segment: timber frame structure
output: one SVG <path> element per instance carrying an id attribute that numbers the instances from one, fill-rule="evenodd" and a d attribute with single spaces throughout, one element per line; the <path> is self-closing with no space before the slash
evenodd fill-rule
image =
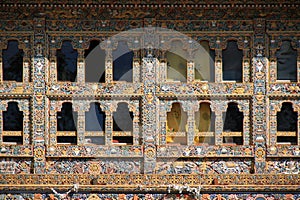
<path id="1" fill-rule="evenodd" d="M 9 102 L 16 102 L 23 113 L 23 132 L 6 132 L 0 124 L 0 199 L 17 199 L 20 195 L 25 199 L 47 199 L 54 189 L 61 194 L 73 187 L 69 198 L 76 199 L 190 199 L 300 199 L 299 187 L 300 183 L 300 94 L 300 5 L 298 1 L 255 1 L 239 0 L 226 2 L 217 0 L 205 1 L 146 1 L 121 1 L 77 0 L 73 1 L 45 0 L 12 1 L 4 0 L 0 3 L 0 49 L 5 50 L 9 41 L 15 40 L 23 51 L 23 82 L 3 80 L 3 54 L 0 54 L 0 122 Z M 197 42 L 207 41 L 211 50 L 215 52 L 214 63 L 214 81 L 200 81 L 195 79 L 195 66 L 193 54 L 187 37 Z M 132 74 L 132 82 L 113 81 L 113 59 L 112 52 L 119 44 L 107 42 L 114 37 L 127 42 L 128 48 L 134 52 Z M 101 41 L 101 47 L 105 52 L 105 83 L 85 82 L 85 50 L 89 48 L 91 40 Z M 180 40 L 184 47 L 191 50 L 187 58 L 186 82 L 168 81 L 166 55 L 173 40 Z M 66 40 L 71 42 L 73 48 L 77 50 L 77 77 L 75 82 L 58 81 L 56 52 Z M 125 103 L 133 114 L 133 131 L 126 134 L 133 138 L 131 145 L 115 145 L 113 139 L 118 133 L 112 129 L 113 115 L 120 103 Z M 243 52 L 241 81 L 223 81 L 222 56 L 228 41 L 236 41 L 239 50 Z M 208 103 L 216 116 L 215 120 L 213 145 L 195 144 L 195 136 L 211 137 L 211 133 L 195 131 L 195 113 L 202 103 Z M 276 53 L 285 41 L 289 41 L 292 49 L 297 52 L 295 81 L 278 79 Z M 78 128 L 76 133 L 57 131 L 57 114 L 66 102 L 72 102 L 74 111 L 78 113 Z M 91 102 L 98 102 L 105 117 L 105 132 L 85 132 L 84 118 Z M 222 115 L 230 103 L 235 103 L 243 114 L 243 133 L 223 131 Z M 167 114 L 175 103 L 180 104 L 187 115 L 187 122 L 185 132 L 170 133 L 167 126 Z M 277 115 L 284 103 L 290 104 L 297 115 L 297 131 L 277 131 Z M 160 50 L 153 49 L 152 56 L 135 47 L 138 42 L 144 47 L 152 45 L 153 37 L 163 45 Z M 242 145 L 224 144 L 224 136 L 242 136 Z M 85 137 L 104 137 L 105 145 L 85 144 Z M 167 144 L 169 135 L 186 137 L 186 144 Z M 56 139 L 60 137 L 76 136 L 76 144 L 61 145 Z M 5 143 L 4 136 L 22 136 L 21 144 Z M 295 144 L 280 144 L 277 137 L 296 137 Z M 173 31 L 168 31 L 155 35 L 157 27 Z M 61 195 L 55 194 L 56 198 L 63 199 Z M 142 33 L 138 28 L 144 28 Z"/>

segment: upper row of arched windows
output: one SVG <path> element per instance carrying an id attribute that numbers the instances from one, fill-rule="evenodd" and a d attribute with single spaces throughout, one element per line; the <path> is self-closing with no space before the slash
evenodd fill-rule
<path id="1" fill-rule="evenodd" d="M 243 51 L 238 48 L 237 41 L 231 40 L 227 42 L 227 47 L 222 52 L 222 77 L 224 81 L 231 81 L 242 82 L 243 72 Z M 105 82 L 105 62 L 106 52 L 98 46 L 100 41 L 92 40 L 88 49 L 86 49 L 84 54 L 85 60 L 85 82 Z M 12 39 L 8 44 L 7 48 L 2 51 L 3 64 L 2 68 L 3 78 L 4 81 L 13 81 L 22 82 L 23 78 L 23 50 L 18 48 L 18 42 Z M 76 81 L 77 71 L 77 62 L 78 54 L 77 50 L 72 47 L 71 41 L 63 41 L 61 48 L 57 50 L 56 54 L 57 60 L 57 81 Z M 276 52 L 277 66 L 277 80 L 284 80 L 297 81 L 297 50 L 293 49 L 289 40 L 283 40 L 280 49 Z M 182 48 L 182 43 L 179 41 L 173 41 L 170 50 L 166 52 L 165 56 L 167 64 L 167 80 L 180 81 L 187 81 L 187 54 Z M 126 42 L 120 41 L 117 48 L 112 52 L 113 66 L 113 80 L 118 81 L 125 81 L 132 82 L 133 78 L 132 70 L 133 66 L 134 52 L 129 49 Z M 196 52 L 194 61 L 195 65 L 195 80 L 203 80 L 211 82 L 215 82 L 215 51 L 209 48 L 209 41 L 201 41 L 202 49 Z"/>

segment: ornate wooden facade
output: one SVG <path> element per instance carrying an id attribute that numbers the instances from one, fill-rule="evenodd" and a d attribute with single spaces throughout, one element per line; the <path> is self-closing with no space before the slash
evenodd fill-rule
<path id="1" fill-rule="evenodd" d="M 150 1 L 120 1 L 116 3 L 94 0 L 78 1 L 13 1 L 3 0 L 0 6 L 1 21 L 0 26 L 0 99 L 0 143 L 0 199 L 52 199 L 51 193 L 58 199 L 214 199 L 300 199 L 299 189 L 300 149 L 300 102 L 299 98 L 300 78 L 300 4 L 296 1 L 231 1 L 227 3 L 218 0 L 189 2 L 185 1 L 160 1 L 154 3 Z M 92 41 L 99 41 L 100 49 L 105 52 L 104 65 L 105 78 L 103 82 L 86 82 L 86 52 Z M 76 52 L 76 81 L 60 81 L 58 69 L 58 53 L 65 41 L 69 41 Z M 117 81 L 114 77 L 114 52 L 122 40 L 133 53 L 131 81 Z M 17 41 L 18 48 L 22 50 L 22 81 L 7 80 L 5 76 L 4 57 L 10 41 Z M 168 57 L 174 41 L 179 41 L 185 54 L 186 66 L 183 70 L 184 82 L 168 78 L 169 68 Z M 237 80 L 226 77 L 225 52 L 232 40 L 241 54 L 240 76 Z M 202 41 L 207 42 L 209 51 L 213 52 L 211 74 L 207 79 L 197 75 L 198 52 L 205 47 L 200 45 Z M 86 131 L 86 116 L 92 103 L 97 103 L 105 116 L 103 129 L 98 131 Z M 3 120 L 11 102 L 17 102 L 18 111 L 23 113 L 22 130 L 6 130 Z M 77 130 L 58 130 L 57 121 L 65 103 L 69 103 L 76 114 Z M 122 103 L 132 115 L 132 129 L 127 131 L 114 131 L 114 116 Z M 242 130 L 224 130 L 225 114 L 233 104 L 242 117 Z M 214 116 L 211 130 L 202 131 L 196 123 L 196 112 L 201 110 L 201 105 L 207 105 Z M 292 69 L 289 77 L 284 77 L 281 72 L 279 52 L 286 45 L 295 56 L 294 66 L 283 66 Z M 168 123 L 168 115 L 175 105 L 181 105 L 181 112 L 186 114 L 184 127 L 175 131 Z M 279 114 L 286 106 L 296 117 L 295 128 L 288 130 L 279 128 Z M 119 145 L 113 138 L 130 138 L 130 143 Z M 91 144 L 89 138 L 100 138 L 101 144 Z M 201 68 L 203 77 L 210 70 Z M 64 142 L 61 138 L 69 138 L 71 142 Z M 173 143 L 173 138 L 185 138 Z M 227 143 L 228 138 L 239 138 Z M 209 142 L 200 142 L 200 137 Z M 67 190 L 69 195 L 64 197 Z"/>

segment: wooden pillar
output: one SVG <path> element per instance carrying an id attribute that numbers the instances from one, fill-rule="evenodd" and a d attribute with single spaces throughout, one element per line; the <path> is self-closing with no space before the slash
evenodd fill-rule
<path id="1" fill-rule="evenodd" d="M 223 135 L 222 137 L 223 129 L 223 116 L 226 111 L 227 106 L 226 101 L 216 100 L 214 101 L 212 101 L 212 111 L 216 112 L 215 113 L 216 118 L 215 119 L 215 145 L 222 145 L 223 143 Z"/>
<path id="2" fill-rule="evenodd" d="M 59 109 L 56 101 L 51 101 L 50 104 L 50 114 L 49 118 L 50 124 L 49 137 L 49 141 L 46 141 L 46 144 L 49 144 L 49 146 L 56 146 L 57 144 L 57 138 L 56 134 L 57 130 L 57 111 L 61 109 L 61 105 Z"/>
<path id="3" fill-rule="evenodd" d="M 142 80 L 144 83 L 144 94 L 142 98 L 142 110 L 144 111 L 142 117 L 143 124 L 142 127 L 142 132 L 144 140 L 144 173 L 147 174 L 155 172 L 156 162 L 156 142 L 155 137 L 159 134 L 157 130 L 157 119 L 156 117 L 157 113 L 158 99 L 155 94 L 156 94 L 156 86 L 155 88 L 157 71 L 159 63 L 157 59 L 150 56 L 147 57 L 142 60 L 143 64 L 142 69 Z"/>
<path id="4" fill-rule="evenodd" d="M 253 74 L 254 94 L 252 98 L 253 105 L 252 109 L 253 117 L 253 138 L 255 146 L 254 160 L 255 162 L 254 167 L 255 173 L 261 174 L 265 173 L 266 167 L 266 132 L 267 130 L 265 125 L 268 115 L 265 108 L 269 105 L 266 105 L 267 100 L 266 99 L 266 79 L 268 72 L 268 60 L 264 57 L 265 53 L 266 42 L 265 35 L 265 30 L 266 26 L 265 19 L 254 19 L 254 48 L 256 49 L 255 56 L 252 61 L 253 65 Z"/>
<path id="5" fill-rule="evenodd" d="M 105 121 L 105 145 L 112 145 L 112 141 L 113 127 L 113 113 L 110 109 L 105 111 L 106 116 Z"/>
<path id="6" fill-rule="evenodd" d="M 87 105 L 82 101 L 80 101 L 76 107 L 79 109 L 73 110 L 77 112 L 77 145 L 84 145 L 85 143 L 85 139 L 84 135 L 85 131 L 85 112 L 89 109 L 89 105 Z M 76 103 L 75 101 L 74 103 Z"/>
<path id="7" fill-rule="evenodd" d="M 85 83 L 85 64 L 84 53 L 84 49 L 78 49 L 77 67 L 77 81 L 80 85 L 81 84 Z"/>
<path id="8" fill-rule="evenodd" d="M 132 109 L 131 112 L 133 112 L 133 134 L 132 132 L 133 136 L 133 145 L 139 145 L 140 141 L 139 143 L 140 136 L 139 117 L 139 103 L 138 101 L 134 101 L 133 103 L 132 101 L 132 107 L 131 105 Z"/>
<path id="9" fill-rule="evenodd" d="M 45 22 L 45 18 L 34 18 L 34 23 L 33 27 L 34 35 L 34 39 L 33 68 L 33 94 L 31 112 L 32 110 L 32 121 L 36 124 L 32 130 L 32 137 L 34 153 L 34 162 L 33 160 L 34 172 L 36 174 L 42 174 L 46 173 L 46 164 L 45 151 L 46 153 L 45 144 L 45 118 L 46 114 L 45 105 L 45 99 L 46 87 L 45 83 L 46 61 L 46 56 L 47 52 L 46 43 Z"/>

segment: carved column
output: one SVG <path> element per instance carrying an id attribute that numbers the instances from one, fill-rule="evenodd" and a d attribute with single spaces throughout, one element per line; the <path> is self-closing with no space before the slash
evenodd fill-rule
<path id="1" fill-rule="evenodd" d="M 140 81 L 140 63 L 138 59 L 135 59 L 133 63 L 133 83 L 139 83 Z"/>
<path id="2" fill-rule="evenodd" d="M 270 77 L 266 80 L 269 81 L 271 83 L 272 83 L 276 82 L 277 78 L 277 63 L 276 58 L 274 58 L 272 59 L 271 57 L 270 62 L 270 75 L 266 75 Z"/>
<path id="3" fill-rule="evenodd" d="M 113 80 L 113 64 L 112 49 L 112 45 L 110 40 L 108 40 L 106 41 L 101 43 L 101 45 L 100 45 L 103 50 L 104 48 L 106 53 L 105 62 L 105 82 L 108 83 L 112 82 Z"/>
<path id="4" fill-rule="evenodd" d="M 23 145 L 29 145 L 30 143 L 30 128 L 29 111 L 29 102 L 28 100 L 18 101 L 19 110 L 23 112 Z M 40 129 L 40 126 L 39 127 Z"/>
<path id="5" fill-rule="evenodd" d="M 222 48 L 220 43 L 221 43 L 219 36 L 217 39 L 216 37 L 215 46 L 215 55 L 216 53 L 215 58 L 215 82 L 218 83 L 222 82 L 223 81 L 222 64 Z"/>
<path id="6" fill-rule="evenodd" d="M 90 104 L 88 102 L 86 103 L 83 101 L 75 101 L 74 104 L 74 111 L 77 112 L 77 117 L 78 115 L 77 122 L 77 131 L 76 129 L 77 135 L 77 145 L 84 145 L 85 143 L 85 139 L 84 135 L 85 131 L 85 112 L 89 110 Z"/>
<path id="7" fill-rule="evenodd" d="M 250 42 L 246 36 L 243 42 L 243 72 L 243 82 L 245 83 L 249 83 L 251 79 L 250 68 L 250 56 L 251 58 L 250 51 Z"/>
<path id="8" fill-rule="evenodd" d="M 158 133 L 157 129 L 156 112 L 157 112 L 158 100 L 155 94 L 156 90 L 155 83 L 156 85 L 156 79 L 157 67 L 159 64 L 158 60 L 154 58 L 149 54 L 148 57 L 144 58 L 142 62 L 143 62 L 142 71 L 142 80 L 144 84 L 144 94 L 142 98 L 142 110 L 144 111 L 142 117 L 142 130 L 144 141 L 144 173 L 146 174 L 153 173 L 155 169 L 156 165 L 156 137 Z"/>
<path id="9" fill-rule="evenodd" d="M 57 82 L 57 64 L 56 51 L 55 44 L 56 42 L 54 38 L 51 39 L 53 40 L 51 40 L 49 45 L 50 49 L 50 53 L 49 51 L 50 56 L 48 57 L 50 57 L 50 61 L 49 65 L 50 65 L 49 73 L 48 77 L 49 75 L 49 80 L 47 80 L 51 83 L 49 84 L 52 84 L 56 82 Z"/>
<path id="10" fill-rule="evenodd" d="M 84 49 L 78 49 L 78 53 L 77 66 L 77 82 L 81 84 L 85 82 L 85 64 L 84 53 Z"/>
<path id="11" fill-rule="evenodd" d="M 241 103 L 244 104 L 240 107 L 242 107 L 241 111 L 243 112 L 243 142 L 244 140 L 243 145 L 250 145 L 250 126 L 249 109 L 249 103 L 244 101 Z"/>
<path id="12" fill-rule="evenodd" d="M 188 61 L 187 64 L 187 83 L 192 83 L 194 81 L 195 77 L 195 68 L 194 70 L 195 63 L 192 61 Z"/>
<path id="13" fill-rule="evenodd" d="M 214 108 L 211 110 L 215 112 L 216 119 L 215 117 L 215 145 L 221 145 L 223 142 L 223 138 L 222 134 L 223 130 L 223 116 L 226 111 L 227 106 L 226 102 L 218 101 L 212 101 L 212 107 Z"/>
<path id="14" fill-rule="evenodd" d="M 187 145 L 192 145 L 194 144 L 195 120 L 195 111 L 197 106 L 197 102 L 195 103 L 194 101 L 190 101 L 188 102 L 182 102 L 183 107 L 183 111 L 187 112 L 187 126 L 186 133 L 187 141 Z M 196 103 L 196 107 L 195 105 Z"/>
<path id="15" fill-rule="evenodd" d="M 277 101 L 271 101 L 270 108 L 270 114 L 269 119 L 270 117 L 269 124 L 270 124 L 269 131 L 269 142 L 267 139 L 267 144 L 273 146 L 275 146 L 277 142 L 277 112 L 280 111 L 280 103 L 279 105 Z"/>
<path id="16" fill-rule="evenodd" d="M 46 62 L 45 60 L 47 52 L 48 52 L 46 48 L 45 19 L 43 18 L 34 18 L 34 52 L 33 57 L 34 64 L 32 73 L 33 73 L 33 87 L 32 109 L 32 119 L 35 124 L 33 127 L 33 135 L 32 137 L 34 153 L 34 173 L 41 174 L 45 173 L 45 169 L 46 169 L 45 165 L 46 161 L 45 154 L 45 118 L 46 114 L 45 109 L 45 80 Z"/>
<path id="17" fill-rule="evenodd" d="M 268 74 L 268 59 L 264 57 L 265 53 L 266 40 L 265 37 L 265 30 L 266 24 L 264 19 L 254 19 L 254 47 L 256 50 L 252 63 L 253 63 L 253 81 L 254 85 L 253 106 L 253 138 L 255 146 L 255 165 L 254 167 L 255 173 L 265 173 L 266 167 L 266 133 L 267 129 L 265 124 L 267 120 L 267 113 L 265 108 L 267 107 L 266 102 L 266 78 L 267 80 L 266 74 Z"/>
<path id="18" fill-rule="evenodd" d="M 139 103 L 138 101 L 134 101 L 133 103 L 132 101 L 130 108 L 131 106 L 130 111 L 133 112 L 133 134 L 132 132 L 133 136 L 133 145 L 139 145 L 140 132 L 139 123 Z"/>
<path id="19" fill-rule="evenodd" d="M 159 72 L 157 72 L 161 75 L 159 76 L 160 78 L 160 82 L 162 83 L 166 82 L 167 72 L 167 63 L 164 61 L 163 61 L 159 63 Z"/>
<path id="20" fill-rule="evenodd" d="M 57 105 L 57 101 L 51 101 L 50 104 L 50 115 L 49 119 L 50 123 L 49 138 L 49 145 L 52 146 L 56 146 L 57 144 L 57 138 L 56 134 L 57 130 L 57 110 L 58 112 L 61 108 L 61 102 L 59 107 L 59 105 Z M 46 144 L 48 144 L 48 141 L 46 141 Z"/>
<path id="21" fill-rule="evenodd" d="M 113 113 L 110 109 L 109 107 L 109 109 L 105 111 L 106 118 L 105 119 L 105 145 L 112 145 L 112 141 L 113 125 Z"/>
<path id="22" fill-rule="evenodd" d="M 160 131 L 160 138 L 159 136 L 160 141 L 160 145 L 166 145 L 166 136 L 167 132 L 166 128 L 167 124 L 167 110 L 165 106 L 165 102 L 163 101 L 161 101 L 159 111 L 159 115 Z"/>

